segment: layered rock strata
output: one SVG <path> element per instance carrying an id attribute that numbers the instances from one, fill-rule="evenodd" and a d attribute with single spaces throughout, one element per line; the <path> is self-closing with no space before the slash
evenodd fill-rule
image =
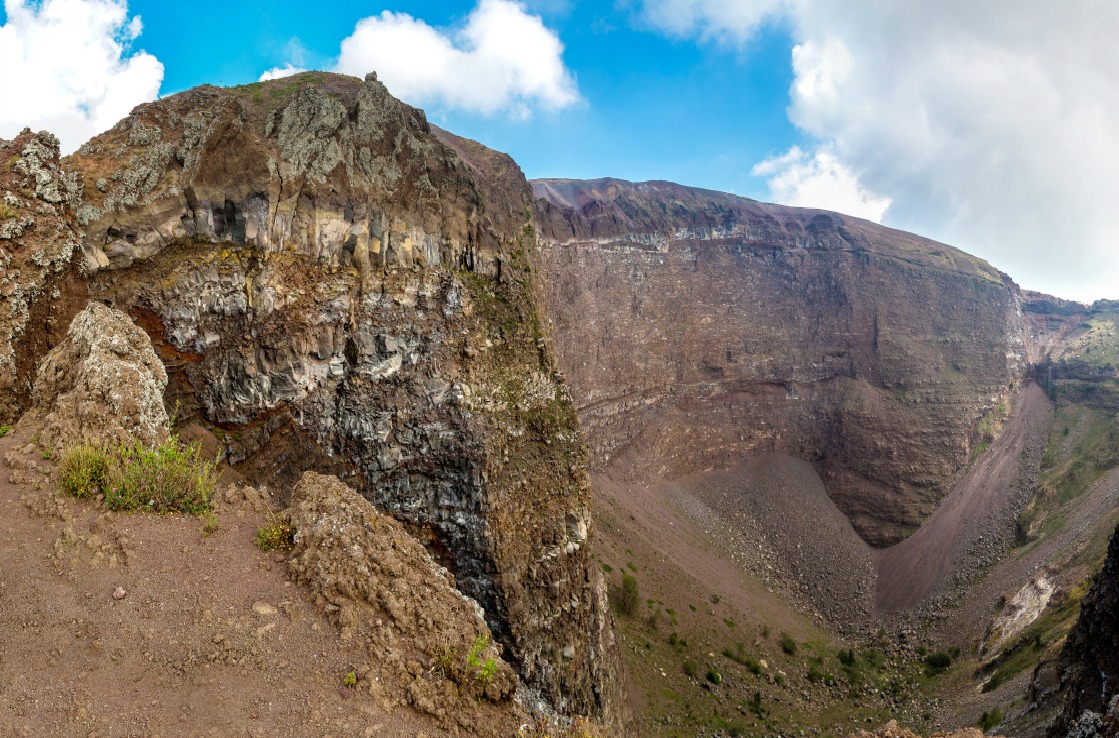
<path id="1" fill-rule="evenodd" d="M 733 466 L 752 453 L 783 452 L 812 461 L 821 472 L 830 495 L 869 543 L 888 546 L 914 530 L 934 509 L 958 477 L 978 439 L 978 422 L 1001 402 L 1025 371 L 1028 346 L 1019 290 L 1004 273 L 951 247 L 835 213 L 763 204 L 730 195 L 657 182 L 539 180 L 533 183 L 542 245 L 535 257 L 545 277 L 559 363 L 571 386 L 590 445 L 592 465 L 641 481 L 675 478 L 693 471 Z"/>
<path id="2" fill-rule="evenodd" d="M 169 374 L 168 404 L 215 429 L 230 460 L 258 482 L 293 482 L 307 469 L 337 473 L 423 540 L 450 570 L 463 593 L 477 600 L 522 678 L 564 712 L 613 717 L 622 710 L 610 621 L 601 577 L 591 566 L 589 500 L 583 448 L 568 390 L 558 378 L 530 295 L 535 288 L 523 256 L 534 241 L 530 189 L 509 158 L 433 129 L 419 111 L 394 100 L 377 80 L 314 73 L 226 90 L 206 86 L 138 108 L 113 129 L 87 143 L 64 165 L 83 174 L 87 194 L 76 215 L 91 295 L 129 312 L 152 337 Z"/>

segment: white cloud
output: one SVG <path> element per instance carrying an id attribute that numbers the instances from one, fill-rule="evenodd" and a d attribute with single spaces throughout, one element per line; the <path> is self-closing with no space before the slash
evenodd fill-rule
<path id="1" fill-rule="evenodd" d="M 645 0 L 642 11 L 645 22 L 676 37 L 689 37 L 696 36 L 706 40 L 740 44 L 750 39 L 762 24 L 782 12 L 790 0 Z"/>
<path id="2" fill-rule="evenodd" d="M 940 3 L 916 2 L 792 0 L 769 11 L 785 14 L 795 41 L 789 115 L 792 122 L 816 141 L 819 150 L 794 165 L 830 156 L 847 173 L 857 173 L 858 187 L 891 199 L 884 222 L 946 241 L 990 260 L 1024 285 L 1082 299 L 1119 295 L 1119 219 L 1114 216 L 1119 183 L 1119 49 L 1112 30 L 1119 26 L 1119 4 L 1074 0 L 1057 5 L 1041 0 L 946 0 Z M 702 9 L 690 26 L 660 25 L 669 34 L 687 33 L 698 40 L 727 37 L 744 38 L 741 10 L 722 3 L 645 0 L 647 12 L 670 4 Z M 803 189 L 793 174 L 773 182 L 773 196 L 801 196 Z"/>
<path id="3" fill-rule="evenodd" d="M 130 46 L 143 31 L 140 17 L 129 18 L 125 0 L 45 0 L 35 4 L 22 0 L 5 0 L 6 24 L 0 27 L 0 100 L 0 137 L 11 138 L 25 127 L 50 130 L 60 138 L 64 154 L 71 151 L 96 134 L 108 129 L 139 104 L 156 98 L 163 76 L 163 65 L 153 56 L 144 52 L 130 53 Z"/>
<path id="4" fill-rule="evenodd" d="M 307 69 L 296 66 L 290 63 L 280 67 L 275 67 L 267 70 L 261 74 L 258 81 L 266 81 L 278 79 L 290 76 L 307 71 Z"/>
<path id="5" fill-rule="evenodd" d="M 359 21 L 352 35 L 342 42 L 337 71 L 359 76 L 374 70 L 392 93 L 412 104 L 451 108 L 488 114 L 506 111 L 527 118 L 534 108 L 557 109 L 575 104 L 579 99 L 574 79 L 562 61 L 563 46 L 557 35 L 545 26 L 540 17 L 529 13 L 522 4 L 508 0 L 481 0 L 458 30 L 437 29 L 404 13 L 385 12 Z"/>
<path id="6" fill-rule="evenodd" d="M 890 203 L 890 199 L 876 196 L 860 185 L 857 177 L 830 152 L 821 149 L 810 155 L 795 145 L 782 156 L 770 158 L 754 166 L 753 175 L 769 177 L 768 184 L 775 200 L 788 205 L 826 209 L 880 222 Z"/>

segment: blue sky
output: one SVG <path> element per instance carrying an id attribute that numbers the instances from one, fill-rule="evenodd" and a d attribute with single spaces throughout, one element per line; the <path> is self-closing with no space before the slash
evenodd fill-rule
<path id="1" fill-rule="evenodd" d="M 298 68 L 338 70 L 359 75 L 374 69 L 398 97 L 424 108 L 435 123 L 513 155 L 529 177 L 665 179 L 781 203 L 838 210 L 941 240 L 987 259 L 1026 287 L 1076 299 L 1119 298 L 1119 98 L 1119 50 L 1110 31 L 1119 26 L 1119 4 L 1074 0 L 1055 6 L 1048 0 L 896 0 L 603 0 L 466 0 L 459 2 L 380 1 L 171 3 L 156 0 L 5 0 L 0 15 L 0 136 L 9 138 L 24 126 L 55 131 L 68 151 L 122 117 L 136 104 L 205 83 L 235 85 Z"/>
<path id="2" fill-rule="evenodd" d="M 527 121 L 501 114 L 485 115 L 440 107 L 428 108 L 429 117 L 439 125 L 513 155 L 529 177 L 617 177 L 636 180 L 660 178 L 763 198 L 768 194 L 765 179 L 750 174 L 753 165 L 803 139 L 785 115 L 792 72 L 788 60 L 793 43 L 779 22 L 769 24 L 746 49 L 706 46 L 644 30 L 635 11 L 600 2 L 554 3 L 541 16 L 566 46 L 562 57 L 576 79 L 583 102 L 559 111 L 536 110 Z M 278 1 L 257 4 L 204 2 L 185 4 L 133 0 L 128 7 L 145 20 L 139 45 L 162 60 L 166 70 L 161 90 L 165 95 L 205 83 L 237 84 L 255 81 L 265 69 L 289 62 L 293 48 L 303 53 L 299 66 L 330 69 L 338 55 L 340 41 L 353 32 L 356 21 L 385 9 L 408 14 L 441 28 L 462 24 L 474 3 L 422 2 L 336 2 L 316 4 L 312 13 L 307 3 Z M 191 28 L 194 42 L 184 42 L 183 28 Z"/>

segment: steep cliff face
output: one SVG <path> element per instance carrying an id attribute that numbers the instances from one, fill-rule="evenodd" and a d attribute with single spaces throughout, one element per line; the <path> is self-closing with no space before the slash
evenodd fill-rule
<path id="1" fill-rule="evenodd" d="M 592 452 L 592 464 L 647 481 L 735 463 L 748 454 L 779 450 L 813 461 L 822 472 L 829 493 L 869 543 L 886 546 L 912 531 L 937 505 L 968 460 L 982 418 L 997 407 L 1025 370 L 1027 343 L 1019 290 L 1006 275 L 951 247 L 838 214 L 763 204 L 729 195 L 658 182 L 540 180 L 533 183 L 543 245 L 537 255 L 547 286 L 559 362 L 571 386 Z"/>
<path id="2" fill-rule="evenodd" d="M 477 600 L 522 677 L 565 711 L 615 718 L 620 708 L 613 639 L 601 576 L 592 569 L 589 549 L 589 486 L 573 406 L 542 336 L 523 255 L 534 239 L 530 190 L 511 159 L 431 129 L 422 112 L 394 100 L 372 74 L 367 80 L 315 73 L 230 89 L 203 87 L 144 106 L 63 163 L 84 176 L 87 197 L 74 210 L 91 297 L 127 311 L 151 335 L 169 374 L 168 404 L 184 419 L 213 426 L 231 460 L 257 481 L 291 483 L 306 469 L 337 473 L 411 528 L 451 568 L 462 591 Z"/>
<path id="3" fill-rule="evenodd" d="M 1119 581 L 1119 529 L 1112 536 L 1107 556 L 1103 568 L 1097 575 L 1090 590 L 1081 602 L 1081 611 L 1076 625 L 1068 635 L 1059 660 L 1060 686 L 1058 696 L 1062 709 L 1049 732 L 1052 736 L 1064 736 L 1082 717 L 1086 710 L 1098 715 L 1108 712 L 1109 703 L 1119 692 Z M 1110 735 L 1115 735 L 1117 726 L 1112 715 Z"/>

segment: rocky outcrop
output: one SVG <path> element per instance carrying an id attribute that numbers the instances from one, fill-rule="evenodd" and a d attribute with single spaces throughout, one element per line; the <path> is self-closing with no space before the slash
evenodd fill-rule
<path id="1" fill-rule="evenodd" d="M 456 590 L 453 575 L 435 563 L 427 551 L 397 521 L 376 511 L 371 504 L 336 478 L 307 472 L 294 488 L 288 514 L 295 529 L 295 547 L 288 562 L 295 581 L 306 586 L 339 627 L 342 640 L 351 640 L 368 650 L 369 663 L 375 664 L 380 676 L 370 681 L 377 698 L 389 704 L 401 700 L 473 735 L 511 735 L 522 715 L 511 702 L 518 680 L 493 643 L 480 606 Z M 479 700 L 505 705 L 504 721 L 494 714 L 479 713 Z"/>
<path id="2" fill-rule="evenodd" d="M 1001 403 L 1025 372 L 1028 343 L 1018 287 L 984 262 L 945 245 L 839 214 L 763 204 L 730 195 L 657 182 L 541 180 L 534 183 L 542 245 L 534 258 L 544 275 L 560 366 L 570 384 L 590 444 L 592 465 L 645 482 L 738 464 L 746 455 L 781 451 L 815 463 L 832 498 L 870 544 L 887 546 L 911 532 L 932 512 L 960 474 L 979 439 L 978 423 Z"/>
<path id="3" fill-rule="evenodd" d="M 91 295 L 127 311 L 150 335 L 169 374 L 167 401 L 183 418 L 212 428 L 225 447 L 225 458 L 252 479 L 285 489 L 308 469 L 339 475 L 424 542 L 451 572 L 460 591 L 482 604 L 488 624 L 527 686 L 537 689 L 561 711 L 614 718 L 622 710 L 613 634 L 601 576 L 591 564 L 589 498 L 583 443 L 567 389 L 557 376 L 532 295 L 537 288 L 524 256 L 534 240 L 530 188 L 509 158 L 431 128 L 422 112 L 396 101 L 377 80 L 313 73 L 225 90 L 206 86 L 144 106 L 64 162 L 84 175 L 87 195 L 77 214 Z"/>
<path id="4" fill-rule="evenodd" d="M 64 335 L 72 315 L 85 304 L 84 287 L 79 274 L 80 261 L 72 259 L 80 250 L 80 235 L 73 225 L 73 215 L 81 200 L 81 180 L 59 163 L 59 140 L 49 133 L 25 130 L 12 141 L 0 139 L 0 426 L 11 424 L 29 407 L 32 384 L 39 359 Z"/>
<path id="5" fill-rule="evenodd" d="M 1119 692 L 1119 529 L 1112 536 L 1103 568 L 1097 575 L 1088 594 L 1082 599 L 1080 615 L 1061 652 L 1058 668 L 1060 684 L 1057 698 L 1062 709 L 1050 730 L 1050 736 L 1062 736 L 1071 732 L 1087 711 L 1094 714 L 1087 721 L 1099 723 L 1103 714 L 1110 715 L 1110 735 L 1115 735 L 1119 726 L 1119 710 L 1108 711 L 1108 706 Z"/>
<path id="6" fill-rule="evenodd" d="M 28 417 L 39 424 L 39 442 L 44 448 L 59 450 L 81 444 L 113 446 L 137 442 L 153 446 L 167 437 L 169 421 L 163 402 L 167 379 L 165 370 L 152 348 L 149 337 L 123 313 L 93 302 L 74 318 L 63 341 L 48 353 L 40 365 L 34 386 L 32 413 Z"/>

